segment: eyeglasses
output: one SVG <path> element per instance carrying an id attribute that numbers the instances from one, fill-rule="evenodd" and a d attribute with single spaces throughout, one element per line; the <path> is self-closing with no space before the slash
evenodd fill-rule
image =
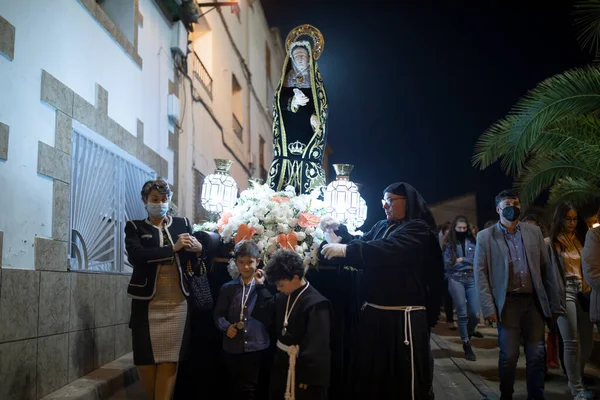
<path id="1" fill-rule="evenodd" d="M 382 206 L 388 205 L 386 206 L 391 207 L 393 202 L 396 200 L 406 200 L 406 197 L 399 197 L 395 198 L 381 199 Z"/>
<path id="2" fill-rule="evenodd" d="M 578 221 L 578 219 L 576 218 L 572 218 L 566 217 L 565 220 L 565 222 L 570 222 L 577 223 Z"/>

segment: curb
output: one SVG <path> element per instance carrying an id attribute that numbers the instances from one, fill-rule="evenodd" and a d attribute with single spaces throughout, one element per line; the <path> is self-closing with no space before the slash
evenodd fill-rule
<path id="1" fill-rule="evenodd" d="M 103 400 L 108 398 L 121 389 L 130 385 L 139 379 L 136 368 L 133 363 L 133 357 L 131 352 L 121 357 L 68 384 L 60 389 L 42 398 L 42 400 L 56 400 L 60 399 L 81 400 Z"/>

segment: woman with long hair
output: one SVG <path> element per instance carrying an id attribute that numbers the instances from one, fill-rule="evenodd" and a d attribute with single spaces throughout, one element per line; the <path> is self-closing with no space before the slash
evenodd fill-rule
<path id="1" fill-rule="evenodd" d="M 583 220 L 573 205 L 569 203 L 562 203 L 556 207 L 551 226 L 549 240 L 549 252 L 552 266 L 557 269 L 560 277 L 559 284 L 562 296 L 561 303 L 563 310 L 563 314 L 559 316 L 557 322 L 564 344 L 564 362 L 569 382 L 569 387 L 575 399 L 590 399 L 595 396 L 583 386 L 582 376 L 585 364 L 591 354 L 593 343 L 593 327 L 589 317 L 589 298 L 590 288 L 583 276 L 581 254 L 588 228 Z"/>
<path id="2" fill-rule="evenodd" d="M 475 362 L 476 358 L 470 343 L 470 338 L 474 332 L 479 320 L 478 315 L 480 307 L 478 295 L 474 280 L 473 263 L 476 241 L 470 229 L 467 218 L 463 216 L 457 216 L 454 220 L 451 227 L 444 238 L 443 246 L 446 275 L 448 279 L 448 289 L 452 297 L 457 314 L 459 333 L 462 341 L 466 359 Z"/>

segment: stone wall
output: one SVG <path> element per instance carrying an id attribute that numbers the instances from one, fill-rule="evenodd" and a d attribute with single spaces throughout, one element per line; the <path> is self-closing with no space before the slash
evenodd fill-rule
<path id="1" fill-rule="evenodd" d="M 0 398 L 4 400 L 39 399 L 72 381 L 131 351 L 131 335 L 128 326 L 130 308 L 126 290 L 129 276 L 68 272 L 9 269 L 2 269 L 0 276 L 0 372 Z"/>
<path id="2" fill-rule="evenodd" d="M 139 119 L 135 136 L 107 116 L 109 93 L 97 84 L 96 105 L 91 105 L 47 72 L 42 69 L 41 100 L 56 111 L 55 140 L 54 147 L 42 142 L 37 143 L 37 174 L 53 179 L 52 238 L 35 237 L 31 244 L 35 257 L 35 270 L 0 268 L 0 391 L 0 400 L 39 399 L 72 381 L 131 351 L 131 335 L 128 326 L 130 311 L 130 301 L 126 293 L 129 275 L 76 272 L 68 271 L 68 249 L 70 204 L 71 142 L 74 120 L 103 136 L 155 170 L 159 176 L 165 177 L 168 173 L 168 162 L 143 143 L 143 124 Z M 0 159 L 7 159 L 10 153 L 8 142 L 8 127 L 0 123 Z M 3 235 L 0 231 L 0 260 Z"/>

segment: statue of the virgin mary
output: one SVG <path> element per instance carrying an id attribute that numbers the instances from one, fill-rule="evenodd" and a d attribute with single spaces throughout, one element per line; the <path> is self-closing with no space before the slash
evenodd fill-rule
<path id="1" fill-rule="evenodd" d="M 326 143 L 327 98 L 321 75 L 316 62 L 322 53 L 324 46 L 324 40 L 320 31 L 311 25 L 306 24 L 294 28 L 286 38 L 286 56 L 280 81 L 275 94 L 273 112 L 273 133 L 274 159 L 269 172 L 268 183 L 271 188 L 278 191 L 289 185 L 295 186 L 297 194 L 307 193 L 326 185 L 322 164 Z M 298 39 L 303 36 L 308 36 L 313 42 Z"/>

